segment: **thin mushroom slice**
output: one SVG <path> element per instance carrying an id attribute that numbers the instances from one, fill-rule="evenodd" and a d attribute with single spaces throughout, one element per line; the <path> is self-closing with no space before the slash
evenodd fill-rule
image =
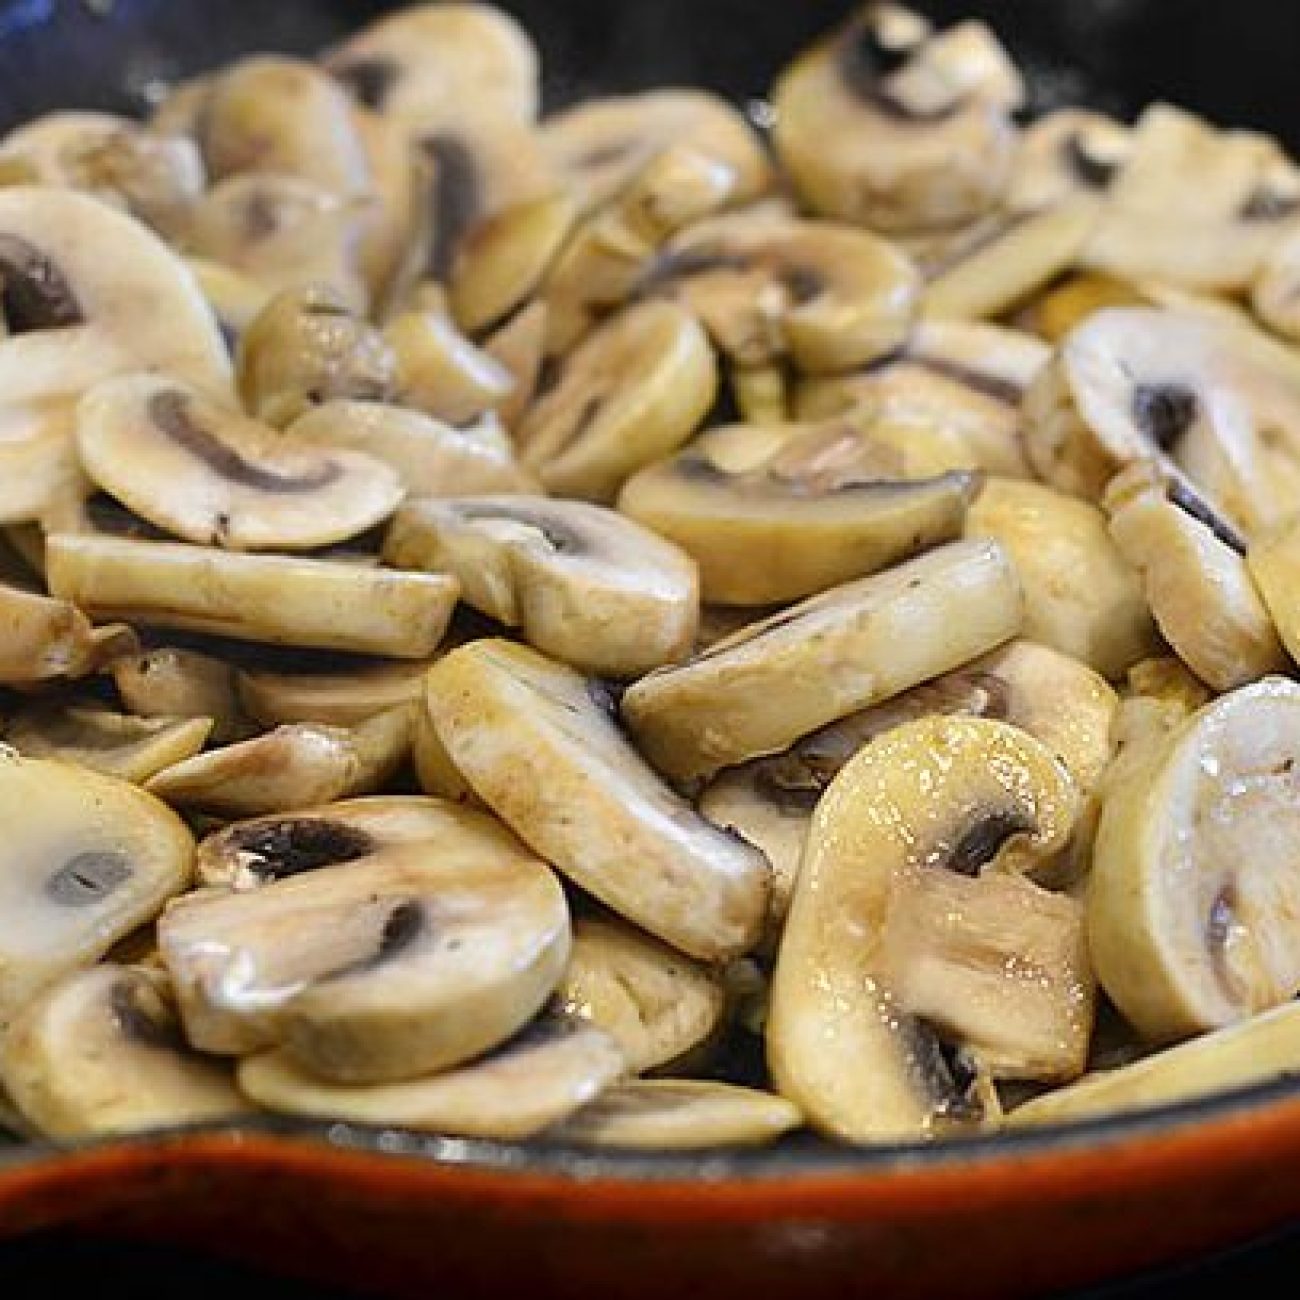
<path id="1" fill-rule="evenodd" d="M 623 697 L 622 715 L 651 763 L 683 784 L 708 778 L 722 768 L 786 749 L 802 735 L 974 659 L 1019 633 L 1024 616 L 1022 591 L 1009 557 L 997 542 L 954 542 L 878 574 L 828 591 L 738 632 L 681 665 L 656 671 L 634 684 Z"/>
<path id="2" fill-rule="evenodd" d="M 267 726 L 303 722 L 345 727 L 354 726 L 381 713 L 407 705 L 423 706 L 424 678 L 433 659 L 419 660 L 366 660 L 351 666 L 339 664 L 316 671 L 282 670 L 276 667 L 245 667 L 236 671 L 237 698 L 248 715 Z"/>
<path id="3" fill-rule="evenodd" d="M 1093 983 L 1085 948 L 1082 904 L 1033 884 L 1031 874 L 1066 844 L 1078 809 L 1074 786 L 1043 745 L 1012 726 L 982 718 L 922 719 L 888 733 L 864 748 L 833 782 L 819 803 L 774 974 L 767 1031 L 768 1058 L 777 1086 L 820 1131 L 854 1143 L 923 1139 L 988 1119 L 968 1091 L 973 1074 L 1063 1081 L 1083 1072 L 1092 1020 Z"/>
<path id="4" fill-rule="evenodd" d="M 490 818 L 448 806 L 437 838 L 377 844 L 374 852 L 333 865 L 308 864 L 300 871 L 244 891 L 206 890 L 177 901 L 158 922 L 159 946 L 175 985 L 181 1015 L 191 1042 L 207 1051 L 242 1054 L 263 1046 L 282 1046 L 301 1069 L 345 1085 L 415 1078 L 474 1058 L 506 1041 L 541 1010 L 564 970 L 571 937 L 563 888 L 549 869 Z"/>
<path id="5" fill-rule="evenodd" d="M 686 656 L 693 644 L 698 620 L 698 577 L 689 556 L 642 525 L 602 506 L 537 497 L 511 496 L 412 501 L 400 510 L 387 533 L 384 555 L 391 565 L 450 574 L 461 583 L 463 601 L 507 626 L 519 628 L 527 641 L 546 654 L 596 675 L 629 679 Z"/>
<path id="6" fill-rule="evenodd" d="M 756 940 L 766 904 L 769 867 L 757 849 L 713 827 L 664 785 L 621 732 L 609 690 L 526 647 L 499 640 L 473 641 L 440 660 L 428 674 L 428 702 L 435 729 L 454 765 L 478 796 L 528 843 L 569 878 L 618 913 L 687 954 L 708 960 L 744 954 Z"/>
<path id="7" fill-rule="evenodd" d="M 75 604 L 0 581 L 0 685 L 23 686 L 86 675 L 95 665 L 94 630 L 90 622 Z"/>
<path id="8" fill-rule="evenodd" d="M 1267 678 L 1211 701 L 1158 744 L 1151 745 L 1123 782 L 1109 785 L 1097 837 L 1088 901 L 1088 933 L 1097 973 L 1110 998 L 1145 1038 L 1160 1043 L 1228 1025 L 1293 998 L 1300 990 L 1300 948 L 1295 944 L 1300 885 L 1295 846 L 1300 840 L 1297 792 L 1297 747 L 1300 743 L 1300 687 L 1285 678 Z"/>
<path id="9" fill-rule="evenodd" d="M 1131 147 L 1129 128 L 1102 113 L 1067 107 L 1044 115 L 1023 131 L 1016 164 L 1004 202 L 1013 211 L 1036 210 L 1080 193 L 1101 197 L 1109 191 L 1127 162 Z"/>
<path id="10" fill-rule="evenodd" d="M 66 1140 L 243 1118 L 257 1109 L 237 1089 L 230 1065 L 203 1057 L 185 1043 L 164 980 L 148 970 L 109 963 L 69 974 L 36 998 L 11 1024 L 0 1050 L 0 1080 L 24 1119 L 47 1139 Z"/>
<path id="11" fill-rule="evenodd" d="M 94 963 L 120 939 L 154 917 L 169 899 L 189 884 L 194 844 L 182 820 L 159 800 L 125 781 L 53 760 L 20 757 L 12 750 L 0 750 L 0 812 L 7 827 L 0 882 L 0 1027 L 37 993 L 66 972 Z"/>
<path id="12" fill-rule="evenodd" d="M 208 740 L 220 744 L 245 737 L 252 728 L 238 695 L 236 668 L 224 659 L 189 648 L 162 646 L 117 656 L 106 669 L 126 710 L 142 719 L 205 719 L 210 727 Z"/>
<path id="13" fill-rule="evenodd" d="M 50 590 L 95 616 L 121 617 L 146 624 L 217 634 L 255 642 L 352 651 L 403 658 L 426 659 L 441 642 L 460 591 L 452 578 L 295 557 L 242 554 L 183 544 L 134 541 L 95 535 L 55 534 L 48 541 Z"/>
<path id="14" fill-rule="evenodd" d="M 1246 558 L 1249 572 L 1266 607 L 1281 640 L 1293 660 L 1300 663 L 1300 520 L 1293 520 L 1270 532 L 1249 548 Z"/>
<path id="15" fill-rule="evenodd" d="M 544 1017 L 496 1052 L 458 1068 L 410 1081 L 363 1087 L 348 1087 L 321 1081 L 298 1068 L 284 1051 L 247 1058 L 238 1068 L 239 1085 L 246 1094 L 266 1109 L 296 1116 L 391 1126 L 458 1136 L 506 1140 L 531 1138 L 590 1104 L 625 1072 L 622 1058 L 612 1038 L 594 1026 L 568 1020 Z"/>

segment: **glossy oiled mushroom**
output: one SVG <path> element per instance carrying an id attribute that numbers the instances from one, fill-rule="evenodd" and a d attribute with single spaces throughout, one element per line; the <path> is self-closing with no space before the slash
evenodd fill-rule
<path id="1" fill-rule="evenodd" d="M 250 716 L 267 727 L 285 723 L 306 722 L 348 727 L 400 706 L 417 704 L 423 707 L 424 677 L 432 660 L 393 660 L 364 658 L 350 663 L 331 653 L 323 661 L 300 665 L 247 665 L 237 670 L 234 683 L 238 701 Z"/>
<path id="2" fill-rule="evenodd" d="M 144 719 L 169 718 L 206 719 L 211 726 L 210 741 L 220 744 L 245 736 L 252 728 L 240 701 L 235 666 L 222 658 L 193 648 L 164 645 L 145 650 L 133 650 L 115 657 L 106 667 L 125 709 Z"/>

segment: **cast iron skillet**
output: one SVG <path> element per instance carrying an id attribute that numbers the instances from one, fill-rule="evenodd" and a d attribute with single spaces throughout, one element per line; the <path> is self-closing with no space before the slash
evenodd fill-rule
<path id="1" fill-rule="evenodd" d="M 0 1235 L 73 1219 L 132 1234 L 196 1240 L 304 1272 L 415 1295 L 449 1282 L 458 1298 L 524 1284 L 545 1291 L 548 1271 L 611 1296 L 663 1294 L 664 1287 L 743 1285 L 751 1298 L 799 1284 L 800 1294 L 837 1294 L 864 1282 L 891 1296 L 930 1294 L 940 1286 L 1003 1297 L 1096 1278 L 1136 1263 L 1156 1263 L 1300 1218 L 1300 1146 L 1300 1086 L 1284 1083 L 1053 1132 L 958 1140 L 938 1147 L 844 1150 L 801 1135 L 764 1151 L 689 1157 L 578 1153 L 540 1144 L 471 1142 L 275 1120 L 66 1149 L 0 1148 Z M 1027 69 L 1034 109 L 1082 101 L 1129 118 L 1153 98 L 1171 99 L 1223 123 L 1269 130 L 1300 153 L 1300 102 L 1294 88 L 1295 51 L 1300 48 L 1300 5 L 1257 0 L 913 0 L 941 19 L 974 14 L 990 20 Z M 258 49 L 311 54 L 389 6 L 375 0 L 0 0 L 0 130 L 52 108 L 145 109 L 168 83 Z M 762 95 L 786 57 L 849 12 L 843 0 L 499 0 L 523 19 L 542 49 L 550 106 L 594 93 L 678 83 L 710 86 L 742 101 Z"/>

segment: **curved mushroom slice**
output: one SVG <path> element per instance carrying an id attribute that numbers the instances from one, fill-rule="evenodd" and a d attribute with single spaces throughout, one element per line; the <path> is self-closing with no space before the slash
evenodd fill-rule
<path id="1" fill-rule="evenodd" d="M 660 781 L 619 729 L 612 699 L 603 687 L 525 647 L 499 640 L 482 640 L 453 651 L 429 670 L 428 701 L 434 727 L 455 766 L 479 797 L 538 852 L 581 887 L 631 921 L 692 956 L 711 960 L 747 952 L 757 937 L 766 903 L 768 866 L 759 851 L 707 823 Z"/>
<path id="2" fill-rule="evenodd" d="M 267 643 L 352 651 L 399 658 L 426 659 L 441 642 L 459 594 L 459 584 L 447 577 L 285 556 L 240 554 L 191 545 L 134 541 L 93 534 L 55 534 L 47 542 L 50 590 L 95 616 L 119 617 L 151 625 L 204 632 Z"/>
<path id="3" fill-rule="evenodd" d="M 1035 210 L 1078 194 L 1105 196 L 1129 159 L 1131 148 L 1129 129 L 1110 117 L 1094 111 L 1070 108 L 1049 112 L 1024 130 L 1005 203 L 1012 211 Z"/>
<path id="4" fill-rule="evenodd" d="M 778 1088 L 821 1130 L 852 1143 L 920 1138 L 984 1119 L 968 1093 L 971 1071 L 1001 1078 L 1070 1079 L 1084 1069 L 1092 1020 L 1093 983 L 1087 960 L 1081 903 L 1035 885 L 1028 877 L 1067 843 L 1077 812 L 1077 796 L 1069 779 L 1044 746 L 1012 726 L 983 719 L 949 717 L 910 722 L 871 743 L 837 776 L 818 806 L 775 970 L 767 1031 L 768 1057 Z"/>
<path id="5" fill-rule="evenodd" d="M 161 802 L 128 782 L 56 761 L 20 757 L 11 750 L 0 750 L 0 812 L 6 831 L 0 879 L 0 1026 L 6 1023 L 31 997 L 64 973 L 95 962 L 119 940 L 156 915 L 168 899 L 188 886 L 194 847 L 185 823 Z"/>
<path id="6" fill-rule="evenodd" d="M 1187 483 L 1163 470 L 1156 462 L 1140 462 L 1122 473 L 1108 487 L 1103 503 L 1110 518 L 1110 533 L 1123 556 L 1141 576 L 1146 597 L 1162 635 L 1190 668 L 1217 692 L 1229 691 L 1270 673 L 1285 671 L 1289 661 L 1246 563 L 1246 542 Z"/>
<path id="7" fill-rule="evenodd" d="M 279 878 L 247 892 L 202 891 L 177 901 L 159 921 L 159 947 L 176 987 L 180 1011 L 190 1041 L 204 1050 L 241 1053 L 268 1045 L 283 1046 L 295 1063 L 319 1077 L 350 1084 L 406 1079 L 459 1064 L 503 1043 L 542 1008 L 565 968 L 571 939 L 564 891 L 552 872 L 490 818 L 449 807 L 438 839 L 382 845 L 373 854 Z"/>
<path id="8" fill-rule="evenodd" d="M 675 950 L 619 921 L 585 917 L 574 922 L 573 944 L 568 967 L 556 991 L 557 1004 L 567 1013 L 587 1020 L 609 1033 L 619 1046 L 629 1070 L 636 1073 L 670 1065 L 707 1041 L 719 1029 L 727 1001 L 720 973 L 690 961 Z"/>
<path id="9" fill-rule="evenodd" d="M 0 408 L 0 524 L 13 524 L 39 520 L 65 499 L 78 496 L 90 487 L 77 457 L 75 445 L 75 405 L 67 400 L 23 404 L 10 409 Z M 9 346 L 0 328 L 0 354 Z M 3 304 L 0 298 L 0 321 L 3 321 Z M 0 286 L 5 282 L 0 268 Z"/>
<path id="10" fill-rule="evenodd" d="M 316 671 L 301 671 L 248 667 L 236 671 L 238 701 L 251 717 L 266 726 L 302 722 L 344 727 L 354 726 L 381 713 L 408 705 L 417 705 L 423 711 L 424 679 L 432 660 L 366 660 L 351 666 L 336 665 Z"/>
<path id="11" fill-rule="evenodd" d="M 708 1080 L 678 1079 L 632 1080 L 614 1085 L 563 1125 L 549 1133 L 548 1137 L 567 1144 L 649 1151 L 692 1151 L 768 1144 L 803 1124 L 799 1110 L 785 1099 L 757 1089 Z"/>
<path id="12" fill-rule="evenodd" d="M 418 787 L 424 794 L 471 806 L 480 805 L 480 801 L 451 758 L 434 725 L 433 719 L 427 705 L 416 711 L 411 738 L 411 761 Z"/>
<path id="13" fill-rule="evenodd" d="M 726 605 L 768 605 L 796 600 L 881 569 L 958 536 L 977 485 L 972 474 L 959 472 L 911 480 L 893 447 L 882 447 L 848 421 L 827 424 L 781 426 L 779 433 L 733 425 L 707 431 L 673 459 L 647 467 L 628 480 L 618 498 L 618 509 L 682 547 L 698 564 L 703 599 Z M 752 441 L 756 454 L 737 463 L 736 448 Z"/>
<path id="14" fill-rule="evenodd" d="M 461 583 L 463 601 L 509 627 L 519 627 L 527 640 L 543 652 L 592 674 L 628 679 L 684 657 L 693 646 L 698 620 L 698 577 L 690 557 L 651 531 L 605 507 L 538 497 L 510 496 L 410 502 L 398 513 L 387 534 L 384 556 L 392 565 L 450 574 Z"/>
<path id="15" fill-rule="evenodd" d="M 16 686 L 26 686 L 58 679 L 80 677 L 93 670 L 97 660 L 94 627 L 72 602 L 46 596 L 0 581 L 0 684 Z"/>
<path id="16" fill-rule="evenodd" d="M 996 539 L 1011 557 L 1025 593 L 1024 635 L 1081 660 L 1110 680 L 1118 678 L 1135 662 L 1155 652 L 1158 634 L 1137 573 L 1131 568 L 1107 530 L 1106 517 L 1098 507 L 1040 484 L 1018 480 L 991 478 L 985 482 L 966 516 L 965 537 Z"/>
<path id="17" fill-rule="evenodd" d="M 1295 942 L 1300 895 L 1297 752 L 1300 745 L 1300 686 L 1282 678 L 1268 678 L 1212 701 L 1148 753 L 1122 784 L 1109 784 L 1097 837 L 1088 903 L 1088 936 L 1100 980 L 1125 1017 L 1150 1041 L 1168 1041 L 1220 1027 L 1281 1003 L 1300 993 L 1300 946 Z"/>
<path id="18" fill-rule="evenodd" d="M 141 375 L 123 377 L 95 387 L 78 406 L 77 445 L 83 464 L 94 481 L 143 518 L 181 539 L 239 550 L 301 549 L 346 541 L 389 518 L 405 494 L 397 475 L 386 463 L 363 453 L 301 443 L 169 379 Z"/>
<path id="19" fill-rule="evenodd" d="M 612 1039 L 594 1026 L 556 1018 L 544 1018 L 495 1052 L 481 1059 L 446 1072 L 404 1082 L 364 1087 L 348 1087 L 324 1082 L 297 1068 L 286 1052 L 272 1052 L 240 1062 L 238 1082 L 245 1093 L 267 1109 L 293 1115 L 399 1127 L 469 1137 L 514 1140 L 532 1137 L 588 1105 L 624 1073 L 622 1058 Z"/>
<path id="20" fill-rule="evenodd" d="M 165 646 L 118 656 L 106 666 L 123 705 L 129 712 L 144 719 L 205 719 L 211 728 L 207 739 L 218 744 L 245 737 L 252 728 L 238 694 L 236 668 L 221 658 L 188 648 Z"/>
<path id="21" fill-rule="evenodd" d="M 536 472 L 549 491 L 598 502 L 612 501 L 625 479 L 644 465 L 675 451 L 696 431 L 713 404 L 717 389 L 717 365 L 705 332 L 688 310 L 669 302 L 648 302 L 628 307 L 596 330 L 562 363 L 554 386 L 534 404 L 518 426 L 517 439 L 523 465 Z"/>
<path id="22" fill-rule="evenodd" d="M 203 1058 L 185 1043 L 163 980 L 144 969 L 105 964 L 67 975 L 29 1004 L 11 1024 L 0 1050 L 0 1080 L 26 1121 L 47 1138 L 62 1140 L 131 1132 L 243 1117 L 256 1109 L 238 1090 L 228 1064 Z"/>
<path id="23" fill-rule="evenodd" d="M 837 31 L 801 54 L 779 77 L 773 90 L 773 142 L 803 201 L 818 213 L 883 230 L 912 231 L 957 226 L 981 216 L 1000 200 L 1011 177 L 1018 137 L 1010 113 L 1022 104 L 1024 92 L 1018 72 L 992 32 L 980 22 L 964 22 L 936 34 L 926 20 L 892 3 L 869 6 Z"/>
<path id="24" fill-rule="evenodd" d="M 997 542 L 956 542 L 874 576 L 830 590 L 745 629 L 680 666 L 658 670 L 634 684 L 623 698 L 622 714 L 646 754 L 659 770 L 684 784 L 710 776 L 722 768 L 783 750 L 809 732 L 960 665 L 1017 635 L 1024 617 L 1022 592 L 1009 556 Z"/>

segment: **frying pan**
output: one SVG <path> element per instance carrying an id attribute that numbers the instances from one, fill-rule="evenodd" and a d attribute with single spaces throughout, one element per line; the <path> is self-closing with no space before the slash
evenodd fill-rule
<path id="1" fill-rule="evenodd" d="M 470 1297 L 554 1290 L 609 1298 L 712 1294 L 1014 1297 L 1086 1283 L 1242 1241 L 1300 1218 L 1300 1086 L 1284 1082 L 1147 1113 L 1051 1131 L 854 1151 L 799 1136 L 762 1151 L 686 1157 L 606 1154 L 277 1121 L 177 1132 L 66 1148 L 0 1147 L 0 1237 L 69 1224 L 119 1238 L 170 1241 L 389 1295 Z M 940 17 L 974 14 L 990 20 L 1027 68 L 1034 108 L 1084 101 L 1128 117 L 1153 98 L 1173 99 L 1221 122 L 1270 130 L 1300 152 L 1300 114 L 1292 68 L 1300 39 L 1300 7 L 1271 0 L 938 0 L 918 6 Z M 312 53 L 387 7 L 372 0 L 0 0 L 0 128 L 56 107 L 142 110 L 169 82 L 256 49 Z M 740 100 L 762 95 L 786 55 L 845 15 L 840 0 L 506 0 L 541 44 L 551 106 L 591 93 L 680 82 L 710 86 Z"/>

